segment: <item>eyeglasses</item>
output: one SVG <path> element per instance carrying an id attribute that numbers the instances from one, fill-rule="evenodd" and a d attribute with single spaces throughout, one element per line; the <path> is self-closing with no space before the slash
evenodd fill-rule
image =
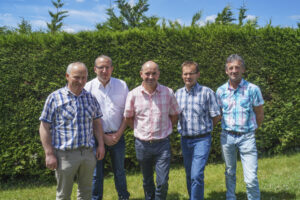
<path id="1" fill-rule="evenodd" d="M 199 72 L 192 72 L 190 73 L 183 73 L 183 77 L 184 75 L 185 77 L 189 75 L 191 76 L 197 74 Z"/>
<path id="2" fill-rule="evenodd" d="M 112 67 L 110 66 L 95 66 L 96 68 L 102 71 L 105 69 L 108 70 Z"/>

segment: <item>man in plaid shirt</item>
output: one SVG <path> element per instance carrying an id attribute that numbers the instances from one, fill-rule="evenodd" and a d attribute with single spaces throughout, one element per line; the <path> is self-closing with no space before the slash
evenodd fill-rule
<path id="1" fill-rule="evenodd" d="M 129 92 L 126 101 L 124 116 L 127 123 L 130 127 L 134 129 L 135 143 L 136 157 L 140 164 L 143 177 L 143 185 L 146 200 L 165 200 L 167 195 L 169 173 L 171 154 L 169 136 L 172 132 L 173 126 L 177 123 L 179 111 L 179 107 L 172 90 L 169 88 L 159 84 L 158 80 L 160 73 L 158 65 L 152 61 L 144 63 L 140 72 L 140 75 L 143 80 L 142 85 Z M 156 172 L 156 187 L 155 187 L 153 175 L 154 175 L 154 167 Z"/>
<path id="2" fill-rule="evenodd" d="M 188 192 L 191 200 L 204 200 L 204 171 L 209 155 L 211 144 L 211 133 L 214 127 L 220 119 L 220 111 L 215 94 L 210 88 L 198 84 L 197 81 L 200 76 L 199 68 L 197 63 L 192 61 L 187 61 L 182 64 L 182 78 L 186 86 L 178 90 L 177 89 L 175 96 L 182 111 L 179 117 L 178 131 L 181 135 L 181 143 L 185 169 L 186 173 L 186 179 Z"/>
<path id="3" fill-rule="evenodd" d="M 75 176 L 77 176 L 78 184 L 78 199 L 83 200 L 90 200 L 92 192 L 92 182 L 93 172 L 96 164 L 96 158 L 98 159 L 103 159 L 105 151 L 104 147 L 102 126 L 100 120 L 102 113 L 99 105 L 96 99 L 84 89 L 88 74 L 86 66 L 83 63 L 78 62 L 69 64 L 66 74 L 66 78 L 68 82 L 67 86 L 56 91 L 50 94 L 47 99 L 42 113 L 40 117 L 40 137 L 45 153 L 46 167 L 55 171 L 57 182 L 56 200 L 70 200 Z M 94 135 L 99 145 L 96 150 L 96 157 L 93 152 L 94 140 Z"/>
<path id="4" fill-rule="evenodd" d="M 235 200 L 236 176 L 237 149 L 239 152 L 243 168 L 244 176 L 244 180 L 246 184 L 248 200 L 260 200 L 260 193 L 257 175 L 258 164 L 257 159 L 257 151 L 255 137 L 255 130 L 262 124 L 264 116 L 263 106 L 264 102 L 261 92 L 258 86 L 248 82 L 241 77 L 245 71 L 245 66 L 244 61 L 241 56 L 234 54 L 228 57 L 225 66 L 225 71 L 230 80 L 218 88 L 216 93 L 222 112 L 222 123 L 221 144 L 223 156 L 225 161 L 226 169 L 225 173 L 227 190 L 226 195 L 226 200 Z"/>

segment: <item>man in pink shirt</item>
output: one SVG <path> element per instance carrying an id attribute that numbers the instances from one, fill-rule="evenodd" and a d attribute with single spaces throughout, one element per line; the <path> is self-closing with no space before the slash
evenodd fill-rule
<path id="1" fill-rule="evenodd" d="M 165 200 L 167 195 L 169 173 L 171 154 L 169 136 L 172 132 L 173 127 L 177 122 L 180 110 L 172 89 L 159 84 L 158 81 L 160 73 L 158 65 L 152 61 L 148 61 L 141 67 L 140 75 L 143 80 L 142 84 L 138 87 L 129 92 L 126 101 L 124 116 L 127 124 L 134 129 L 136 157 L 140 164 L 143 177 L 143 185 L 146 200 Z M 154 173 L 154 167 L 156 172 L 156 187 L 155 187 L 153 175 Z"/>

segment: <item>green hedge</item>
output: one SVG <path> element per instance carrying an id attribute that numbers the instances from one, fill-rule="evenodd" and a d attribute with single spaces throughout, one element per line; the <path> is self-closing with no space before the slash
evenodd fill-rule
<path id="1" fill-rule="evenodd" d="M 0 35 L 0 65 L 1 69 L 0 90 L 0 122 L 0 179 L 39 176 L 44 179 L 52 177 L 52 172 L 45 170 L 44 153 L 38 136 L 39 117 L 46 98 L 50 93 L 66 84 L 65 71 L 68 64 L 75 61 L 82 61 L 89 67 L 89 79 L 95 78 L 92 67 L 95 59 L 99 54 L 105 54 L 112 57 L 115 68 L 113 76 L 125 80 L 131 90 L 141 83 L 139 72 L 141 65 L 146 61 L 152 59 L 160 65 L 161 72 L 160 83 L 170 87 L 175 91 L 184 85 L 181 79 L 181 63 L 186 60 L 193 60 L 199 63 L 201 69 L 199 82 L 215 90 L 228 79 L 224 71 L 224 64 L 227 57 L 234 52 L 243 56 L 247 64 L 246 79 L 260 86 L 265 100 L 265 120 L 263 125 L 257 132 L 257 143 L 260 154 L 271 154 L 280 153 L 290 149 L 299 149 L 300 137 L 299 131 L 300 123 L 300 75 L 299 50 L 300 42 L 299 29 L 268 27 L 257 29 L 249 27 L 225 26 L 210 26 L 198 28 L 133 30 L 122 32 L 82 32 L 75 34 L 62 33 L 55 35 L 36 33 L 29 35 Z M 126 165 L 127 169 L 137 166 L 134 149 L 132 130 L 127 129 L 126 134 L 127 149 L 126 154 Z M 219 141 L 220 125 L 213 132 L 213 143 L 209 161 L 217 161 L 221 159 Z M 181 161 L 179 134 L 175 131 L 171 138 L 172 142 L 173 162 Z"/>

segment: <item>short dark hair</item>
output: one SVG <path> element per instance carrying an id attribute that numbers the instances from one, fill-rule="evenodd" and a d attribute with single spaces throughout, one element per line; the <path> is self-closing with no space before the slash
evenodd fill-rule
<path id="1" fill-rule="evenodd" d="M 188 66 L 186 67 L 195 66 L 196 68 L 196 72 L 199 72 L 199 66 L 197 62 L 191 61 L 186 61 L 182 63 L 181 68 L 185 67 Z"/>

